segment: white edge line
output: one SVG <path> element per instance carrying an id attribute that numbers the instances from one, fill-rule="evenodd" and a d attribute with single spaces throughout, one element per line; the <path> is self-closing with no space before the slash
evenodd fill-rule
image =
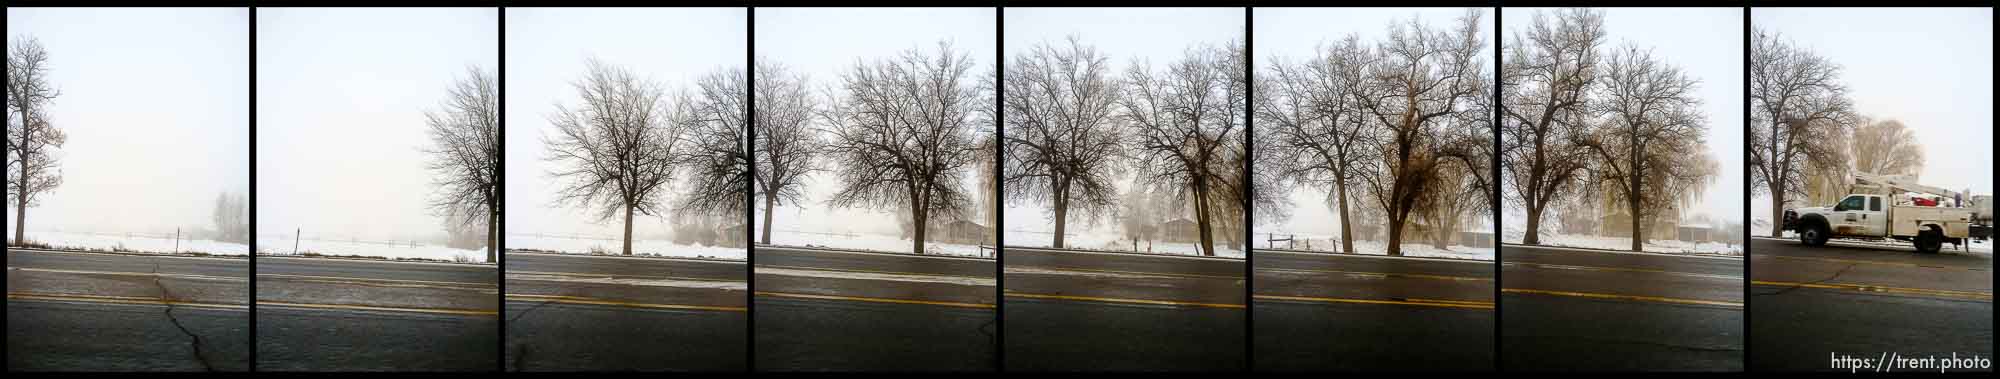
<path id="1" fill-rule="evenodd" d="M 1245 263 L 1247 259 L 1235 258 L 1212 257 L 1185 255 L 1126 252 L 1117 252 L 1082 250 L 1077 250 L 1025 247 L 1002 247 L 1002 250 L 1013 250 L 1028 251 L 1055 254 L 1088 254 L 1149 258 L 1203 260 L 1224 262 Z"/>
<path id="2" fill-rule="evenodd" d="M 1401 260 L 1407 260 L 1437 262 L 1460 263 L 1491 265 L 1494 261 L 1486 260 L 1422 257 L 1377 255 L 1322 252 L 1312 252 L 1264 249 L 1262 250 L 1253 250 L 1254 253 L 1273 253 L 1340 258 L 1384 259 Z"/>
<path id="3" fill-rule="evenodd" d="M 368 263 L 391 264 L 413 264 L 451 267 L 497 269 L 497 265 L 484 263 L 450 263 L 434 262 L 412 261 L 403 261 L 376 259 L 332 258 L 298 257 L 293 257 L 266 255 L 260 255 L 255 259 L 280 259 L 299 260 L 321 262 L 353 262 Z"/>
<path id="4" fill-rule="evenodd" d="M 665 261 L 738 265 L 747 264 L 747 260 L 733 260 L 703 259 L 676 257 L 651 257 L 580 254 L 552 253 L 540 252 L 511 251 L 504 255 L 528 255 L 554 257 L 577 258 L 621 259 L 630 260 L 653 261 Z"/>
<path id="5" fill-rule="evenodd" d="M 167 254 L 135 253 L 99 252 L 68 250 L 54 250 L 33 248 L 17 247 L 5 247 L 9 253 L 17 251 L 42 253 L 57 254 L 83 254 L 105 256 L 111 256 L 145 258 L 165 258 L 188 259 L 215 260 L 242 260 L 247 262 L 248 257 L 236 258 L 228 257 L 206 256 L 192 256 Z"/>
<path id="6" fill-rule="evenodd" d="M 1677 254 L 1646 252 L 1639 252 L 1569 247 L 1513 244 L 1503 244 L 1503 251 L 1508 245 L 1518 249 L 1541 249 L 1610 254 L 1645 255 L 1665 257 L 1703 259 L 1741 262 L 1746 260 L 1747 256 L 1729 256 L 1709 254 Z"/>
<path id="7" fill-rule="evenodd" d="M 906 253 L 896 253 L 830 248 L 775 245 L 757 245 L 753 248 L 753 256 L 756 247 L 760 247 L 775 250 L 790 250 L 817 253 L 850 254 L 862 254 L 886 256 L 910 258 L 954 260 L 981 262 L 996 262 L 996 259 L 935 255 L 922 255 Z"/>

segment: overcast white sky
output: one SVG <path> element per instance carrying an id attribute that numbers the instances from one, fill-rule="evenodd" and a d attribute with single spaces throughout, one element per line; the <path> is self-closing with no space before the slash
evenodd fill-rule
<path id="1" fill-rule="evenodd" d="M 840 73 L 859 62 L 892 58 L 911 48 L 920 48 L 928 54 L 935 54 L 937 41 L 950 41 L 955 50 L 967 54 L 974 64 L 969 80 L 986 73 L 986 67 L 995 61 L 995 8 L 757 8 L 756 13 L 756 53 L 760 62 L 782 63 L 794 72 L 806 75 L 810 86 L 817 92 L 838 83 Z M 826 172 L 808 179 L 804 206 L 780 206 L 775 213 L 774 229 L 820 232 L 898 233 L 896 218 L 892 214 L 865 209 L 832 208 L 824 204 L 830 194 L 837 190 L 838 179 Z M 829 169 L 840 163 L 823 159 L 820 164 Z M 763 213 L 755 212 L 760 229 Z M 977 183 L 967 178 L 967 190 Z"/>
<path id="2" fill-rule="evenodd" d="M 65 183 L 28 212 L 30 230 L 91 230 L 105 232 L 172 233 L 175 227 L 210 228 L 213 201 L 220 192 L 248 192 L 249 142 L 249 21 L 247 8 L 205 8 L 201 9 L 17 8 L 7 8 L 7 38 L 34 35 L 49 53 L 49 81 L 62 92 L 48 108 L 52 123 L 67 133 L 68 139 L 60 154 Z M 8 232 L 12 233 L 13 201 L 8 199 Z"/>
<path id="3" fill-rule="evenodd" d="M 1455 20 L 1466 12 L 1467 8 L 1254 8 L 1253 47 L 1258 75 L 1265 75 L 1276 57 L 1294 63 L 1313 57 L 1318 45 L 1336 43 L 1349 34 L 1356 34 L 1364 44 L 1372 44 L 1386 39 L 1391 25 L 1398 22 L 1405 22 L 1414 17 L 1424 24 L 1438 28 L 1453 28 Z M 1293 211 L 1288 221 L 1274 225 L 1259 225 L 1257 232 L 1299 233 L 1323 235 L 1337 233 L 1339 218 L 1326 204 L 1324 189 L 1299 187 L 1290 192 Z M 1482 12 L 1480 21 L 1481 33 L 1489 47 L 1482 54 L 1487 64 L 1491 65 L 1493 49 L 1493 15 L 1490 8 L 1479 8 Z M 1369 205 L 1363 202 L 1350 198 L 1350 209 Z M 1351 186 L 1352 196 L 1359 196 L 1359 190 Z M 1494 71 L 1488 66 L 1486 72 L 1490 74 Z"/>
<path id="4" fill-rule="evenodd" d="M 607 236 L 622 233 L 622 219 L 598 223 L 594 210 L 554 204 L 554 194 L 560 186 L 547 174 L 556 168 L 548 162 L 543 136 L 556 133 L 549 120 L 558 102 L 574 108 L 581 103 L 571 83 L 585 75 L 585 60 L 593 56 L 609 64 L 623 67 L 654 81 L 671 91 L 694 91 L 698 77 L 719 70 L 746 66 L 747 11 L 743 8 L 508 8 L 506 18 L 506 108 L 507 232 L 511 234 L 537 233 L 580 234 Z M 667 233 L 670 228 L 663 217 L 642 217 L 634 221 L 636 234 Z"/>
<path id="5" fill-rule="evenodd" d="M 1187 49 L 1202 45 L 1221 46 L 1244 37 L 1244 8 L 1006 8 L 1004 56 L 1009 59 L 1044 42 L 1060 47 L 1069 35 L 1078 36 L 1083 43 L 1094 47 L 1108 59 L 1110 74 L 1123 79 L 1128 66 L 1137 62 L 1148 62 L 1154 71 L 1162 70 L 1185 54 Z M 1022 201 L 1004 206 L 1006 230 L 1052 232 L 1054 223 L 1047 204 Z M 1119 232 L 1116 220 L 1104 219 L 1094 225 L 1078 222 L 1070 223 L 1070 233 L 1087 234 L 1107 234 Z M 1118 193 L 1123 193 L 1131 180 L 1129 171 L 1117 176 Z"/>
<path id="6" fill-rule="evenodd" d="M 295 228 L 304 228 L 307 236 L 403 239 L 443 234 L 442 222 L 425 205 L 434 190 L 422 148 L 429 144 L 422 112 L 440 108 L 450 86 L 474 67 L 498 72 L 498 8 L 259 8 L 257 22 L 257 221 L 260 234 L 288 233 Z"/>
<path id="7" fill-rule="evenodd" d="M 1989 8 L 1753 8 L 1752 25 L 1773 32 L 1842 66 L 1841 78 L 1858 112 L 1871 117 L 1897 119 L 1913 131 L 1926 152 L 1925 168 L 1919 177 L 1921 183 L 1956 190 L 1971 189 L 1974 194 L 1992 194 L 1993 88 L 1993 10 Z M 1755 217 L 1770 218 L 1770 196 L 1759 196 L 1752 211 Z"/>
<path id="8" fill-rule="evenodd" d="M 1743 86 L 1747 79 L 1743 70 L 1743 17 L 1741 8 L 1606 8 L 1604 25 L 1608 38 L 1603 48 L 1607 54 L 1629 44 L 1652 49 L 1654 56 L 1682 70 L 1688 76 L 1700 82 L 1695 94 L 1702 100 L 1701 110 L 1708 120 L 1707 146 L 1709 155 L 1718 161 L 1720 172 L 1695 205 L 1687 208 L 1684 217 L 1706 214 L 1716 221 L 1740 221 L 1744 212 L 1743 200 L 1746 178 L 1744 151 L 1744 107 Z M 1503 43 L 1510 42 L 1514 33 L 1525 33 L 1537 11 L 1549 12 L 1554 8 L 1503 8 Z"/>

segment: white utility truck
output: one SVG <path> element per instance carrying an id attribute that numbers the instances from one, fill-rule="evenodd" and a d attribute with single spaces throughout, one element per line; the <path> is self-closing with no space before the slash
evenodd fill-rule
<path id="1" fill-rule="evenodd" d="M 1824 245 L 1830 238 L 1911 241 L 1919 253 L 1936 253 L 1948 242 L 1963 248 L 1968 236 L 1968 227 L 1979 213 L 1968 201 L 1965 195 L 1958 192 L 1915 183 L 1909 176 L 1894 176 L 1854 173 L 1850 179 L 1850 193 L 1832 206 L 1799 208 L 1785 211 L 1786 228 L 1793 230 L 1804 244 L 1811 246 Z"/>

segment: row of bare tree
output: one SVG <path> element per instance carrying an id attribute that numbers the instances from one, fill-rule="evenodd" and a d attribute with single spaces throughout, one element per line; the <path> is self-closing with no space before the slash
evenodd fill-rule
<path id="1" fill-rule="evenodd" d="M 1618 204 L 1629 221 L 1633 251 L 1642 250 L 1647 222 L 1661 217 L 1694 201 L 1718 173 L 1719 167 L 1705 146 L 1705 135 L 1709 126 L 1695 91 L 1701 83 L 1647 49 L 1630 43 L 1606 51 L 1603 13 L 1586 9 L 1567 9 L 1547 13 L 1537 12 L 1526 33 L 1517 33 L 1508 47 L 1502 71 L 1502 167 L 1507 177 L 1506 200 L 1524 207 L 1528 218 L 1523 244 L 1537 245 L 1550 205 L 1578 199 L 1602 199 L 1607 204 Z"/>
<path id="2" fill-rule="evenodd" d="M 1158 72 L 1147 62 L 1133 62 L 1119 77 L 1109 68 L 1109 58 L 1073 35 L 1060 45 L 1041 43 L 1016 56 L 1006 66 L 1004 190 L 1008 201 L 1030 202 L 1047 207 L 1054 220 L 1054 248 L 1066 248 L 1071 219 L 1094 222 L 1103 216 L 1121 212 L 1193 216 L 1201 254 L 1216 255 L 1216 229 L 1243 231 L 1243 209 L 1252 201 L 1244 170 L 1246 166 L 1247 58 L 1239 41 L 1219 46 L 1194 46 Z M 1131 193 L 1118 193 L 1116 182 L 1128 168 L 1137 179 Z M 1149 194 L 1169 197 L 1174 205 L 1144 206 Z M 1125 224 L 1127 229 L 1150 227 L 1142 222 Z"/>
<path id="3" fill-rule="evenodd" d="M 1314 56 L 1296 63 L 1277 57 L 1256 86 L 1259 173 L 1270 173 L 1257 183 L 1260 198 L 1273 198 L 1295 186 L 1325 191 L 1329 206 L 1339 213 L 1341 251 L 1353 252 L 1353 228 L 1363 212 L 1383 219 L 1390 255 L 1400 255 L 1406 225 L 1422 221 L 1433 233 L 1433 245 L 1444 245 L 1468 217 L 1493 214 L 1494 181 L 1492 176 L 1491 79 L 1482 69 L 1487 44 L 1477 32 L 1481 12 L 1472 9 L 1447 28 L 1432 27 L 1413 19 L 1392 24 L 1384 41 L 1362 41 L 1356 34 L 1320 47 Z M 1259 216 L 1284 217 L 1281 207 L 1259 207 Z M 1366 199 L 1367 208 L 1356 212 L 1350 199 Z"/>

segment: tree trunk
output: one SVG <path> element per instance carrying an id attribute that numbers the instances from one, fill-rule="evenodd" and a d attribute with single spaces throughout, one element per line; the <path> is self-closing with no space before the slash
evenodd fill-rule
<path id="1" fill-rule="evenodd" d="M 1403 226 L 1407 219 L 1407 213 L 1392 211 L 1388 234 L 1387 249 L 1387 255 L 1392 256 L 1403 256 L 1400 248 L 1403 231 Z"/>
<path id="2" fill-rule="evenodd" d="M 635 211 L 634 207 L 628 205 L 624 220 L 624 238 L 622 250 L 622 255 L 632 255 L 633 216 Z"/>
<path id="3" fill-rule="evenodd" d="M 1338 202 L 1338 209 L 1341 222 L 1340 227 L 1341 251 L 1350 254 L 1354 253 L 1350 214 L 1348 208 L 1348 201 L 1345 180 L 1337 180 Z"/>
<path id="4" fill-rule="evenodd" d="M 490 210 L 487 215 L 488 225 L 487 262 L 498 264 L 498 243 L 501 229 L 498 220 L 498 215 Z"/>
<path id="5" fill-rule="evenodd" d="M 1058 249 L 1066 248 L 1066 226 L 1069 195 L 1067 191 L 1068 185 L 1066 179 L 1056 186 L 1056 190 L 1054 194 L 1054 227 L 1053 248 Z"/>
<path id="6" fill-rule="evenodd" d="M 1772 180 L 1772 184 L 1770 184 L 1770 216 L 1775 218 L 1770 220 L 1770 237 L 1784 237 L 1784 189 L 1777 180 Z"/>
<path id="7" fill-rule="evenodd" d="M 26 203 L 26 193 L 17 195 L 16 217 L 14 219 L 15 232 L 14 235 L 14 242 L 17 246 L 26 243 L 24 236 L 25 215 Z"/>
<path id="8" fill-rule="evenodd" d="M 1200 249 L 1204 256 L 1216 256 L 1211 228 L 1211 221 L 1209 212 L 1208 191 L 1206 183 L 1198 182 L 1195 186 L 1195 200 Z"/>
<path id="9" fill-rule="evenodd" d="M 923 209 L 923 200 L 917 200 L 914 205 L 912 217 L 913 221 L 913 253 L 921 255 L 925 253 L 925 243 L 927 236 L 927 213 Z"/>
<path id="10" fill-rule="evenodd" d="M 767 191 L 765 195 L 765 203 L 763 225 L 761 233 L 762 242 L 766 244 L 772 244 L 772 239 L 771 241 L 773 223 L 773 219 L 776 197 L 775 192 Z"/>
<path id="11" fill-rule="evenodd" d="M 1527 208 L 1526 229 L 1523 241 L 1522 243 L 1526 245 L 1539 245 L 1539 232 L 1543 210 L 1536 206 L 1531 202 Z"/>
<path id="12" fill-rule="evenodd" d="M 1631 247 L 1632 251 L 1643 251 L 1642 247 L 1646 237 L 1642 234 L 1643 230 L 1642 226 L 1646 222 L 1641 218 L 1640 202 L 1635 192 L 1632 196 L 1628 196 L 1628 212 L 1631 216 L 1632 221 L 1631 224 L 1632 242 Z"/>
<path id="13" fill-rule="evenodd" d="M 28 174 L 28 158 L 25 153 L 25 149 L 28 143 L 28 135 L 32 131 L 29 125 L 33 125 L 29 117 L 24 113 L 22 123 L 21 141 L 16 147 L 16 157 L 20 162 L 20 168 L 19 183 L 15 183 L 20 189 L 17 193 L 17 212 L 14 222 L 15 229 L 14 240 L 17 245 L 26 243 L 24 238 L 25 210 L 27 206 L 27 199 L 31 189 L 27 184 L 33 182 Z"/>

